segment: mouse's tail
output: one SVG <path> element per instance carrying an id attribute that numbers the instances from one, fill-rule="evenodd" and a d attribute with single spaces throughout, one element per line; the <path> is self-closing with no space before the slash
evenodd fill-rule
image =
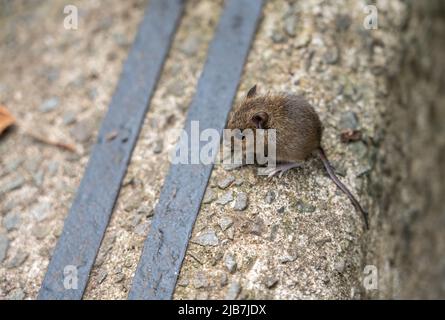
<path id="1" fill-rule="evenodd" d="M 360 211 L 363 216 L 365 223 L 366 229 L 369 229 L 368 218 L 368 213 L 364 210 L 356 199 L 353 195 L 343 183 L 339 180 L 334 171 L 322 147 L 320 147 L 317 151 L 318 155 L 322 161 L 324 166 L 326 169 L 330 177 L 334 182 L 349 198 L 357 210 Z"/>

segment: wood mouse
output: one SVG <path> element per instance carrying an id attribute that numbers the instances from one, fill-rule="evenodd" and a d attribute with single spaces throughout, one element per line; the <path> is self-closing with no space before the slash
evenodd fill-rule
<path id="1" fill-rule="evenodd" d="M 337 177 L 321 145 L 321 140 L 323 128 L 320 120 L 315 110 L 303 97 L 292 94 L 277 94 L 257 95 L 257 86 L 255 85 L 248 92 L 246 97 L 230 112 L 227 129 L 239 129 L 241 132 L 246 129 L 276 129 L 276 167 L 268 171 L 269 177 L 279 174 L 280 178 L 287 170 L 300 166 L 310 155 L 315 155 L 320 158 L 330 177 L 334 182 L 349 198 L 354 206 L 363 216 L 366 228 L 369 229 L 367 213 L 348 189 Z"/>

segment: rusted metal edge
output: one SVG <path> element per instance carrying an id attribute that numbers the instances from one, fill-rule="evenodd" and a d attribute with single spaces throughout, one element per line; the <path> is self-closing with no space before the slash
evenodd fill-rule
<path id="1" fill-rule="evenodd" d="M 209 178 L 213 165 L 195 164 L 172 164 L 163 187 L 137 269 L 134 277 L 128 299 L 172 299 L 177 279 L 191 234 Z M 227 0 L 214 37 L 210 46 L 206 63 L 198 84 L 197 91 L 192 101 L 184 129 L 190 138 L 192 121 L 199 121 L 200 130 L 212 128 L 221 132 L 224 127 L 235 96 L 246 58 L 261 14 L 263 1 L 259 0 Z M 200 141 L 200 148 L 206 143 Z"/>
<path id="2" fill-rule="evenodd" d="M 182 0 L 150 0 L 133 45 L 123 69 L 120 79 L 98 134 L 98 140 L 94 146 L 84 175 L 64 225 L 63 231 L 54 251 L 37 299 L 81 299 L 88 281 L 89 275 L 106 229 L 132 153 L 153 93 L 184 7 Z"/>

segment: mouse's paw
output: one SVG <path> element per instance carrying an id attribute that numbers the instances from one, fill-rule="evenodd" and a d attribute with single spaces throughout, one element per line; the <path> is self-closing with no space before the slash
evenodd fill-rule
<path id="1" fill-rule="evenodd" d="M 283 164 L 278 164 L 274 167 L 269 167 L 264 170 L 264 173 L 267 174 L 268 178 L 270 178 L 277 175 L 278 175 L 280 179 L 282 177 L 284 173 L 293 168 L 299 167 L 303 164 L 299 163 L 281 163 Z"/>

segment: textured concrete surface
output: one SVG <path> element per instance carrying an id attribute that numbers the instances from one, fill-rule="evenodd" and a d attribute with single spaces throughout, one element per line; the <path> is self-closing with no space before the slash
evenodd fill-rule
<path id="1" fill-rule="evenodd" d="M 339 172 L 345 175 L 344 180 L 370 212 L 371 232 L 363 234 L 360 219 L 350 203 L 327 178 L 317 160 L 310 161 L 302 169 L 291 172 L 282 179 L 257 177 L 254 168 L 245 168 L 227 173 L 220 168 L 215 170 L 208 190 L 217 199 L 232 191 L 234 200 L 243 192 L 248 195 L 248 208 L 242 212 L 234 210 L 236 199 L 224 206 L 213 202 L 202 205 L 175 298 L 271 298 L 275 299 L 316 298 L 396 298 L 443 297 L 443 272 L 444 218 L 440 197 L 444 189 L 442 180 L 443 138 L 439 124 L 444 111 L 440 89 L 443 85 L 443 66 L 433 71 L 432 66 L 442 66 L 443 40 L 439 40 L 443 21 L 443 6 L 431 8 L 434 4 L 410 6 L 401 2 L 376 2 L 379 10 L 379 30 L 366 30 L 362 27 L 364 2 L 343 1 L 332 4 L 316 1 L 304 1 L 291 5 L 281 2 L 269 2 L 241 84 L 240 97 L 256 82 L 263 91 L 289 91 L 303 93 L 314 105 L 325 125 L 323 144 Z M 345 145 L 340 142 L 340 131 L 348 128 L 361 130 L 363 140 Z M 222 191 L 217 182 L 229 175 L 245 181 L 240 185 L 234 184 Z M 369 280 L 366 266 L 375 267 L 378 275 L 376 286 L 367 289 L 363 283 Z M 216 233 L 218 245 L 204 245 L 195 240 L 208 233 Z M 294 39 L 289 25 L 298 30 Z M 295 15 L 297 22 L 289 22 L 289 15 Z M 435 19 L 427 20 L 435 11 Z M 419 75 L 423 83 L 419 87 Z"/>
<path id="2" fill-rule="evenodd" d="M 443 202 L 443 196 L 445 188 L 445 170 L 443 166 L 445 155 L 445 138 L 443 122 L 445 115 L 444 93 L 445 77 L 444 55 L 445 43 L 443 36 L 445 6 L 440 0 L 429 2 L 415 2 L 410 9 L 409 21 L 404 24 L 399 43 L 399 55 L 404 57 L 397 65 L 396 73 L 389 74 L 387 85 L 388 89 L 387 106 L 383 115 L 382 126 L 385 132 L 376 157 L 376 171 L 372 176 L 371 195 L 377 199 L 373 207 L 377 224 L 369 238 L 366 257 L 367 261 L 375 261 L 380 271 L 380 291 L 372 293 L 371 297 L 392 298 L 445 298 L 445 261 L 443 253 L 445 249 L 445 214 Z"/>
<path id="3" fill-rule="evenodd" d="M 443 41 L 445 8 L 440 1 L 425 2 L 377 1 L 379 27 L 376 31 L 363 29 L 365 1 L 277 1 L 268 1 L 240 84 L 238 100 L 256 83 L 260 92 L 289 91 L 302 94 L 314 105 L 325 127 L 323 145 L 337 172 L 370 213 L 370 232 L 363 231 L 361 218 L 347 199 L 326 176 L 320 161 L 311 158 L 302 168 L 292 170 L 281 179 L 256 176 L 256 168 L 251 166 L 229 171 L 220 166 L 215 167 L 195 226 L 174 297 L 178 299 L 253 298 L 289 299 L 414 298 L 445 297 L 445 262 L 443 258 L 445 217 L 441 203 L 445 180 L 442 165 L 445 158 L 443 91 L 444 84 Z M 1 15 L 0 60 L 10 62 L 0 65 L 0 103 L 6 105 L 19 121 L 18 127 L 0 140 L 0 186 L 8 186 L 0 197 L 0 252 L 5 247 L 5 260 L 0 262 L 0 297 L 21 299 L 35 297 L 87 159 L 88 151 L 119 75 L 120 69 L 146 1 L 117 2 L 112 6 L 93 1 L 77 1 L 82 15 L 80 31 L 68 32 L 62 28 L 61 2 L 59 6 L 41 5 L 25 6 L 18 1 L 10 16 Z M 143 128 L 85 295 L 87 299 L 126 298 L 153 212 L 168 166 L 168 153 L 173 147 L 175 133 L 182 127 L 222 5 L 222 1 L 189 1 Z M 25 133 L 29 129 L 41 130 L 76 146 L 78 153 L 73 154 L 34 142 Z M 378 273 L 377 290 L 367 290 L 363 285 L 366 265 L 376 266 Z M 346 129 L 361 130 L 362 138 L 357 142 L 341 143 L 340 133 Z"/>
<path id="4" fill-rule="evenodd" d="M 105 112 L 117 81 L 124 60 L 145 7 L 145 1 L 116 2 L 113 6 L 101 1 L 72 1 L 79 9 L 79 30 L 66 30 L 63 26 L 65 1 L 2 1 L 0 23 L 0 103 L 8 107 L 17 119 L 17 127 L 0 139 L 0 183 L 1 187 L 16 184 L 15 188 L 0 195 L 0 237 L 8 238 L 5 261 L 0 261 L 0 298 L 34 298 L 37 294 L 53 249 L 62 229 L 64 220 L 81 178 L 101 119 Z M 50 146 L 38 143 L 29 136 L 29 132 L 61 142 L 73 144 L 77 151 L 72 153 Z M 17 221 L 8 227 L 6 221 Z"/>

